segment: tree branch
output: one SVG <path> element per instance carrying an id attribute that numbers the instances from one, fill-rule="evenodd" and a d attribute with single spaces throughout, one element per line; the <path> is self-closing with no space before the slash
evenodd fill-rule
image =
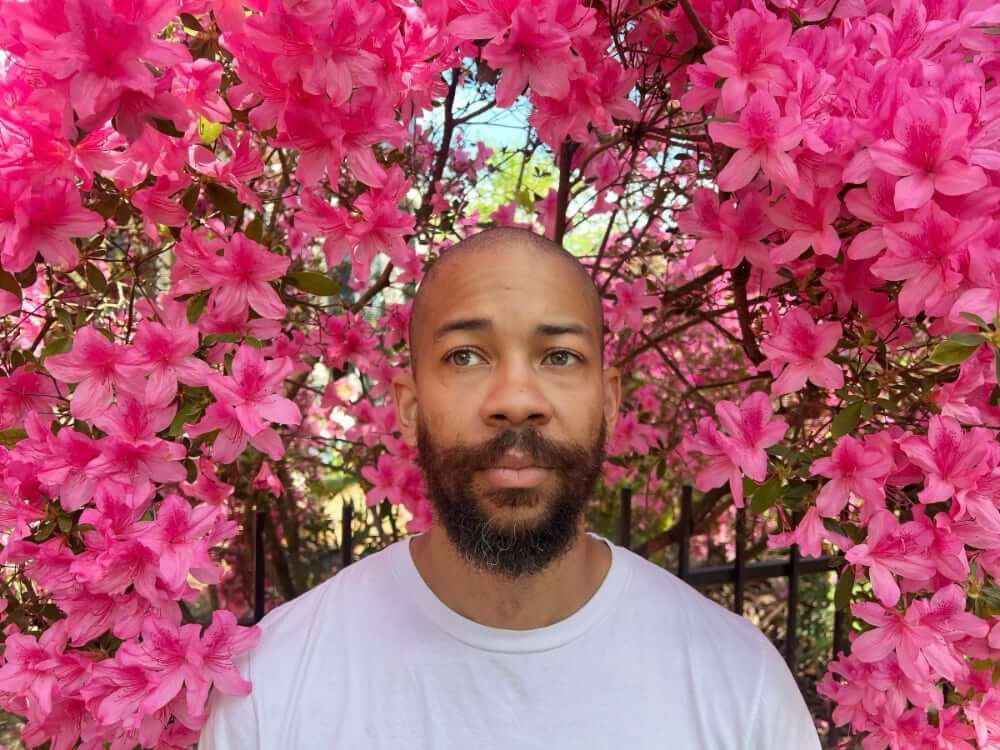
<path id="1" fill-rule="evenodd" d="M 731 272 L 735 302 L 742 338 L 742 346 L 747 356 L 754 365 L 758 365 L 765 359 L 759 349 L 755 335 L 752 328 L 746 287 L 750 272 L 750 267 L 748 261 L 744 260 Z"/>

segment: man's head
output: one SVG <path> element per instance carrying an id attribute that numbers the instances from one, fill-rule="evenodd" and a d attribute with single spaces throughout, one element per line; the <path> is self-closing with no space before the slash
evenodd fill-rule
<path id="1" fill-rule="evenodd" d="M 474 566 L 512 578 L 536 573 L 569 550 L 578 532 L 584 509 L 601 471 L 606 433 L 613 428 L 621 396 L 618 370 L 602 368 L 602 321 L 600 297 L 584 267 L 560 246 L 524 230 L 496 229 L 480 233 L 448 249 L 427 274 L 413 303 L 410 330 L 411 372 L 394 380 L 397 412 L 405 441 L 416 446 L 438 523 L 461 555 Z"/>

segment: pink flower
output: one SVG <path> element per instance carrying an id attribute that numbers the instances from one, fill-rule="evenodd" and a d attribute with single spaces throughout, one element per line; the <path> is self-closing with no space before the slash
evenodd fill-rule
<path id="1" fill-rule="evenodd" d="M 983 221 L 970 219 L 957 220 L 937 205 L 935 201 L 930 201 L 917 210 L 909 220 L 886 227 L 884 235 L 889 250 L 872 265 L 872 273 L 884 279 L 905 281 L 898 298 L 899 309 L 902 316 L 913 317 L 922 309 L 933 315 L 945 314 L 950 306 L 951 293 L 959 287 L 963 277 L 958 270 L 964 245 L 983 227 Z"/>
<path id="2" fill-rule="evenodd" d="M 366 492 L 366 506 L 371 507 L 377 506 L 383 499 L 395 504 L 402 504 L 404 500 L 404 486 L 410 466 L 410 462 L 402 462 L 396 457 L 384 453 L 379 455 L 376 466 L 364 466 L 361 470 L 362 476 L 374 486 Z"/>
<path id="3" fill-rule="evenodd" d="M 234 657 L 244 654 L 255 646 L 260 637 L 260 630 L 257 626 L 251 627 L 239 627 L 234 614 L 225 610 L 216 610 L 212 615 L 211 623 L 202 635 L 200 646 L 200 653 L 204 677 L 223 693 L 231 695 L 248 695 L 252 685 L 242 677 L 232 661 Z"/>
<path id="4" fill-rule="evenodd" d="M 824 485 L 817 498 L 817 505 L 820 515 L 836 519 L 846 505 L 852 493 L 870 503 L 882 505 L 885 496 L 883 484 L 885 476 L 894 468 L 892 458 L 876 448 L 868 446 L 849 435 L 844 435 L 838 441 L 830 457 L 817 459 L 810 466 L 809 472 L 827 477 L 831 480 Z"/>
<path id="5" fill-rule="evenodd" d="M 837 389 L 843 385 L 843 374 L 840 367 L 825 357 L 836 347 L 843 330 L 839 323 L 828 321 L 816 323 L 805 309 L 794 306 L 780 321 L 777 333 L 761 342 L 760 349 L 768 358 L 760 367 L 773 373 L 780 373 L 772 384 L 771 393 L 777 395 L 799 391 L 808 380 L 822 388 Z"/>
<path id="6" fill-rule="evenodd" d="M 799 144 L 802 136 L 798 125 L 792 117 L 782 117 L 774 96 L 765 91 L 756 91 L 741 112 L 738 123 L 713 121 L 709 125 L 710 136 L 717 141 L 737 149 L 718 176 L 717 182 L 720 188 L 727 191 L 736 191 L 748 185 L 761 168 L 776 188 L 783 186 L 795 193 L 799 190 L 800 182 L 797 167 L 787 152 Z"/>
<path id="7" fill-rule="evenodd" d="M 231 376 L 215 375 L 208 380 L 208 387 L 217 399 L 232 406 L 243 429 L 250 435 L 255 435 L 268 427 L 267 421 L 288 425 L 299 425 L 302 414 L 293 402 L 275 392 L 282 384 L 293 363 L 286 358 L 266 360 L 256 348 L 244 344 L 239 347 L 233 359 Z"/>
<path id="8" fill-rule="evenodd" d="M 205 583 L 217 583 L 221 578 L 221 570 L 208 554 L 209 547 L 226 537 L 234 535 L 237 529 L 235 522 L 222 520 L 219 506 L 205 503 L 192 507 L 187 500 L 176 494 L 169 494 L 159 506 L 155 520 L 140 540 L 158 555 L 160 562 L 160 576 L 169 587 L 180 588 L 189 574 Z"/>
<path id="9" fill-rule="evenodd" d="M 736 112 L 745 106 L 748 96 L 748 90 L 751 85 L 759 90 L 781 92 L 789 86 L 790 80 L 781 65 L 782 59 L 781 52 L 787 47 L 792 31 L 790 22 L 785 19 L 779 19 L 769 12 L 762 14 L 754 10 L 740 9 L 729 18 L 727 44 L 716 46 L 704 55 L 704 61 L 707 68 L 725 80 L 721 92 L 721 101 L 726 112 Z"/>
<path id="10" fill-rule="evenodd" d="M 929 202 L 936 190 L 946 195 L 964 195 L 987 186 L 987 179 L 982 167 L 968 165 L 956 159 L 966 149 L 971 116 L 965 113 L 955 114 L 951 109 L 951 105 L 940 99 L 915 97 L 896 112 L 892 125 L 893 139 L 882 139 L 869 148 L 873 164 L 887 173 L 901 177 L 895 186 L 894 205 L 897 210 L 917 209 Z"/>
<path id="11" fill-rule="evenodd" d="M 732 458 L 729 441 L 718 429 L 710 417 L 703 417 L 698 420 L 696 434 L 684 437 L 684 445 L 687 451 L 700 454 L 706 460 L 696 475 L 695 482 L 696 488 L 702 491 L 721 486 L 728 481 L 736 507 L 743 507 L 744 503 L 742 475 L 736 461 Z"/>
<path id="12" fill-rule="evenodd" d="M 114 386 L 134 391 L 139 386 L 135 374 L 128 366 L 127 349 L 110 341 L 92 326 L 85 326 L 77 331 L 72 350 L 67 353 L 48 356 L 45 361 L 45 366 L 54 377 L 66 383 L 78 383 L 71 397 L 71 414 L 78 419 L 90 419 L 102 413 L 112 402 Z"/>
<path id="13" fill-rule="evenodd" d="M 912 680 L 922 684 L 929 679 L 931 671 L 923 651 L 939 642 L 938 636 L 927 626 L 920 623 L 918 611 L 912 609 L 905 614 L 883 608 L 874 602 L 860 602 L 852 605 L 851 610 L 857 616 L 876 627 L 872 630 L 863 633 L 855 639 L 852 645 L 852 653 L 860 660 L 867 663 L 876 663 L 895 653 L 901 670 Z"/>
<path id="14" fill-rule="evenodd" d="M 917 581 L 930 580 L 936 572 L 934 563 L 925 555 L 933 536 L 920 524 L 913 521 L 900 525 L 894 514 L 887 510 L 879 510 L 872 517 L 867 528 L 867 536 L 865 542 L 852 547 L 846 554 L 847 561 L 868 567 L 873 591 L 885 607 L 893 607 L 900 599 L 900 589 L 893 574 Z"/>
<path id="15" fill-rule="evenodd" d="M 924 503 L 938 502 L 949 499 L 958 489 L 968 489 L 976 484 L 977 478 L 989 470 L 986 460 L 993 439 L 989 431 L 982 428 L 974 428 L 966 434 L 958 421 L 951 417 L 936 415 L 931 417 L 927 437 L 912 436 L 902 442 L 901 447 L 908 457 L 926 473 L 925 487 L 917 496 Z"/>
<path id="16" fill-rule="evenodd" d="M 3 692 L 24 695 L 38 706 L 31 712 L 42 718 L 53 710 L 53 694 L 59 679 L 63 652 L 67 643 L 66 624 L 63 620 L 51 625 L 38 639 L 27 634 L 13 633 L 7 636 L 0 675 L 0 688 Z"/>
<path id="17" fill-rule="evenodd" d="M 243 428 L 235 406 L 229 403 L 216 402 L 209 405 L 201 419 L 196 423 L 187 426 L 186 430 L 192 437 L 219 430 L 212 447 L 212 458 L 215 463 L 227 464 L 236 459 L 249 443 L 275 460 L 280 459 L 284 453 L 284 448 L 281 438 L 273 428 L 268 427 L 251 435 Z M 231 487 L 227 490 L 217 488 L 213 482 L 207 489 L 214 497 L 219 493 L 231 494 Z"/>
<path id="18" fill-rule="evenodd" d="M 0 267 L 12 273 L 23 271 L 33 262 L 37 253 L 41 253 L 44 259 L 60 270 L 70 270 L 79 263 L 77 247 L 69 240 L 74 237 L 88 237 L 103 229 L 105 222 L 100 215 L 81 206 L 80 194 L 70 180 L 62 179 L 43 183 L 35 187 L 14 179 L 5 178 L 0 186 Z"/>
<path id="19" fill-rule="evenodd" d="M 0 376 L 0 430 L 22 425 L 28 413 L 38 413 L 47 417 L 52 415 L 52 411 L 59 396 L 58 391 L 51 379 L 35 369 L 22 365 L 17 367 L 6 376 Z"/>
<path id="20" fill-rule="evenodd" d="M 817 508 L 812 505 L 794 530 L 785 533 L 769 535 L 767 542 L 769 548 L 787 547 L 793 544 L 798 545 L 804 555 L 814 557 L 822 556 L 822 542 L 827 539 L 831 539 L 843 547 L 848 540 L 844 537 L 829 531 L 824 525 Z"/>
<path id="21" fill-rule="evenodd" d="M 659 304 L 659 298 L 654 294 L 646 294 L 646 281 L 640 278 L 630 282 L 619 280 L 613 285 L 611 291 L 615 295 L 616 303 L 611 309 L 609 319 L 607 323 L 611 330 L 618 330 L 626 326 L 633 331 L 642 331 L 643 310 L 654 307 Z"/>
<path id="22" fill-rule="evenodd" d="M 806 202 L 788 194 L 767 212 L 775 225 L 791 233 L 785 242 L 771 249 L 771 260 L 775 263 L 787 263 L 800 257 L 810 246 L 816 255 L 837 256 L 842 243 L 832 224 L 840 212 L 840 202 L 835 189 L 820 189 L 815 192 L 814 200 Z"/>
<path id="23" fill-rule="evenodd" d="M 214 122 L 228 122 L 232 116 L 230 109 L 219 93 L 219 87 L 222 79 L 223 71 L 221 64 L 213 60 L 202 58 L 189 62 L 184 62 L 172 67 L 171 93 L 193 113 Z"/>
<path id="24" fill-rule="evenodd" d="M 212 285 L 210 300 L 216 312 L 221 315 L 245 315 L 248 305 L 264 318 L 279 319 L 285 314 L 285 307 L 277 293 L 268 282 L 281 277 L 286 272 L 291 259 L 270 252 L 262 245 L 241 234 L 236 234 L 226 246 L 222 258 L 213 258 L 202 273 L 206 281 Z"/>
<path id="25" fill-rule="evenodd" d="M 134 375 L 149 375 L 146 385 L 146 400 L 156 402 L 176 396 L 178 380 L 188 385 L 195 386 L 204 385 L 211 372 L 207 364 L 193 355 L 199 347 L 198 330 L 193 326 L 185 324 L 168 327 L 155 321 L 143 320 L 138 326 L 126 359 Z"/>
<path id="26" fill-rule="evenodd" d="M 690 209 L 676 214 L 676 221 L 681 230 L 698 238 L 694 248 L 687 257 L 687 265 L 694 266 L 708 261 L 713 255 L 724 268 L 732 269 L 747 257 L 757 266 L 767 266 L 769 262 L 767 250 L 761 241 L 774 231 L 774 226 L 765 210 L 765 200 L 761 194 L 755 191 L 746 191 L 736 205 L 731 199 L 720 204 L 716 191 L 700 188 L 695 192 Z"/>

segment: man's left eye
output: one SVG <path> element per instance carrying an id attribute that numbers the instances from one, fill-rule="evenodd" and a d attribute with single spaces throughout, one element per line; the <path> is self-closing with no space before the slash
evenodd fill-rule
<path id="1" fill-rule="evenodd" d="M 550 360 L 554 364 L 561 366 L 572 364 L 574 360 L 580 360 L 579 356 L 567 350 L 558 350 L 548 353 L 546 356 L 546 360 Z"/>

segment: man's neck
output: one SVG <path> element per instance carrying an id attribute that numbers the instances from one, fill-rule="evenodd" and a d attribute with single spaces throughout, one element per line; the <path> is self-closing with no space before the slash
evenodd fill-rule
<path id="1" fill-rule="evenodd" d="M 570 550 L 539 574 L 514 581 L 474 568 L 461 557 L 449 541 L 443 528 L 435 524 L 429 531 L 410 540 L 410 552 L 417 570 L 434 594 L 449 608 L 469 619 L 487 626 L 509 629 L 532 629 L 550 625 L 568 617 L 581 608 L 599 588 L 610 568 L 612 554 L 605 543 L 587 534 L 581 526 Z"/>

